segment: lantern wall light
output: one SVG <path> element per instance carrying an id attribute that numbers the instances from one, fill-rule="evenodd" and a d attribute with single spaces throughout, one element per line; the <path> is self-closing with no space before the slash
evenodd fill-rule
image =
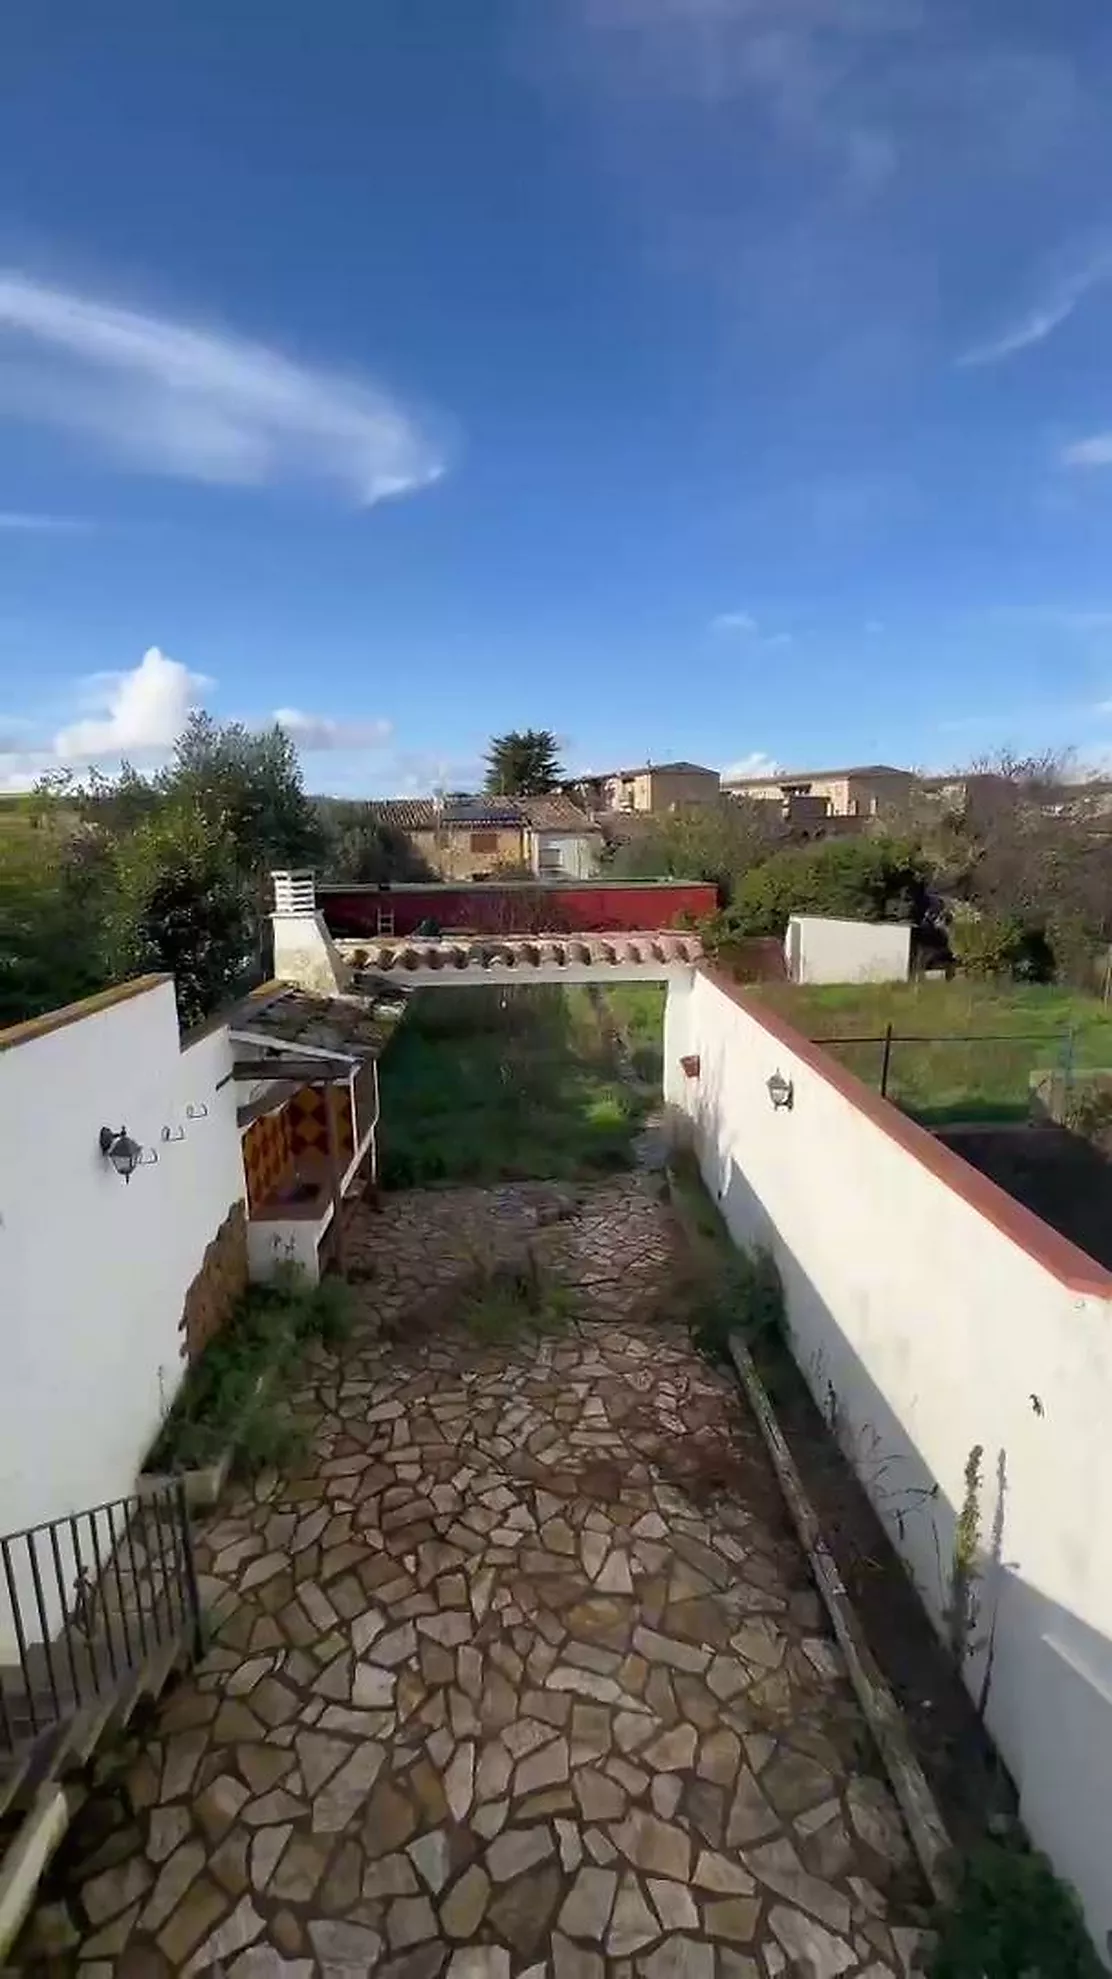
<path id="1" fill-rule="evenodd" d="M 126 1126 L 117 1130 L 102 1126 L 99 1137 L 100 1152 L 125 1182 L 129 1182 L 136 1168 L 157 1164 L 158 1157 L 155 1149 L 145 1149 L 127 1133 Z"/>
<path id="2" fill-rule="evenodd" d="M 794 1098 L 794 1087 L 792 1081 L 786 1077 L 777 1069 L 767 1080 L 767 1088 L 774 1110 L 792 1109 Z"/>

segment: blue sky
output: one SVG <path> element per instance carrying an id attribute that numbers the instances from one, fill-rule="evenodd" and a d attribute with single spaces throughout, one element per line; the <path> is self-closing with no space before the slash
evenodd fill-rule
<path id="1" fill-rule="evenodd" d="M 20 788 L 45 764 L 158 760 L 191 704 L 254 721 L 285 710 L 313 788 L 359 794 L 469 783 L 491 730 L 537 723 L 558 730 L 571 768 L 686 755 L 715 765 L 887 760 L 942 767 L 990 748 L 1075 744 L 1091 762 L 1112 758 L 1112 13 L 1089 0 L 630 0 L 322 0 L 313 8 L 41 0 L 0 20 L 0 784 Z"/>

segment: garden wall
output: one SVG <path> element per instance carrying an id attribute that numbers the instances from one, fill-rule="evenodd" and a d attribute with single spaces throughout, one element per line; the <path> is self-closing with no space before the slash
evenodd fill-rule
<path id="1" fill-rule="evenodd" d="M 392 885 L 388 888 L 333 886 L 317 881 L 316 902 L 332 935 L 354 939 L 379 933 L 379 911 L 392 916 L 395 934 L 413 934 L 423 922 L 433 918 L 442 930 L 453 929 L 479 934 L 652 931 L 674 928 L 682 917 L 690 923 L 715 911 L 716 888 L 698 882 L 662 881 L 639 882 L 597 881 L 590 884 L 527 882 Z"/>
<path id="2" fill-rule="evenodd" d="M 0 1034 L 0 1325 L 0 1534 L 127 1494 L 184 1372 L 187 1333 L 208 1335 L 219 1322 L 218 1305 L 243 1282 L 243 1225 L 233 1211 L 244 1191 L 227 1025 L 215 1026 L 181 1049 L 172 979 L 152 976 Z M 100 1150 L 100 1130 L 122 1128 L 159 1159 L 122 1181 Z"/>
<path id="3" fill-rule="evenodd" d="M 1018 1785 L 1028 1830 L 1082 1894 L 1094 1938 L 1105 1956 L 1112 1947 L 1112 1376 L 1112 1277 L 735 984 L 705 968 L 670 988 L 665 1023 L 665 1095 L 687 1119 L 705 1180 L 739 1244 L 768 1243 L 783 1273 L 792 1347 L 820 1406 L 832 1420 L 941 1633 L 950 1632 L 955 1536 L 972 1451 L 983 1449 L 977 1503 L 982 1537 L 971 1587 L 977 1608 L 963 1671 L 975 1698 L 987 1687 L 986 1721 Z M 766 1082 L 777 1072 L 790 1088 L 790 1104 L 775 1108 Z M 697 1077 L 686 1075 L 679 1060 L 695 1055 Z"/>

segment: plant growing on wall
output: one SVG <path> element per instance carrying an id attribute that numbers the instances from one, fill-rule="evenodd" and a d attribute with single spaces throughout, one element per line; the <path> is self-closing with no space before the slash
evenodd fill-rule
<path id="1" fill-rule="evenodd" d="M 970 1451 L 965 1464 L 963 1501 L 956 1521 L 951 1561 L 950 1596 L 946 1615 L 951 1649 L 959 1668 L 977 1647 L 976 1628 L 979 1615 L 979 1600 L 977 1590 L 981 1536 L 980 1498 L 982 1481 L 983 1446 L 976 1444 Z"/>

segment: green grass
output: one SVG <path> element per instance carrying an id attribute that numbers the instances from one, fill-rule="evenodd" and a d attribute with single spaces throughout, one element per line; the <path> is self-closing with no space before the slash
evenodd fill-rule
<path id="1" fill-rule="evenodd" d="M 1024 1118 L 1028 1111 L 1029 1075 L 1037 1069 L 1062 1069 L 1070 1052 L 1075 1067 L 1112 1067 L 1112 1009 L 1091 997 L 1057 986 L 978 984 L 962 981 L 899 985 L 858 985 L 803 987 L 765 983 L 758 993 L 809 1037 L 877 1040 L 890 1022 L 894 1031 L 887 1095 L 909 1112 L 933 1125 L 955 1120 Z M 831 1052 L 866 1082 L 879 1087 L 883 1046 L 876 1041 L 832 1044 Z"/>
<path id="2" fill-rule="evenodd" d="M 663 991 L 652 985 L 616 985 L 601 992 L 603 1014 L 586 986 L 513 985 L 503 989 L 483 986 L 418 991 L 381 1064 L 383 1179 L 387 1186 L 582 1177 L 630 1166 L 634 1138 L 659 1095 Z M 609 1027 L 618 1031 L 637 1073 L 631 1081 Z"/>

